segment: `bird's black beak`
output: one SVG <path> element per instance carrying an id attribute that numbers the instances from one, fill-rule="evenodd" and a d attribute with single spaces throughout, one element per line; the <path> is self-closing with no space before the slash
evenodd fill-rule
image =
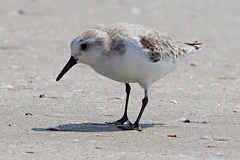
<path id="1" fill-rule="evenodd" d="M 56 79 L 56 81 L 59 81 L 65 73 L 77 63 L 77 59 L 75 59 L 72 55 L 69 60 L 65 66 L 62 70 L 61 72 Z"/>

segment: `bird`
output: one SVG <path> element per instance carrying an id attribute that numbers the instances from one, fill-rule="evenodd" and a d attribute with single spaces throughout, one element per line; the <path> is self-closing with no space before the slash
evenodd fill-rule
<path id="1" fill-rule="evenodd" d="M 122 118 L 108 123 L 118 125 L 123 130 L 136 130 L 140 131 L 142 130 L 139 124 L 143 113 L 148 103 L 148 90 L 152 84 L 174 70 L 182 59 L 201 48 L 202 43 L 196 41 L 192 43 L 184 43 L 176 41 L 156 30 L 149 27 L 125 23 L 115 23 L 107 26 L 101 29 L 90 29 L 84 32 L 72 40 L 70 44 L 71 54 L 70 58 L 56 79 L 58 82 L 63 76 L 71 68 L 78 63 L 85 64 L 89 66 L 99 74 L 108 78 L 125 84 L 126 99 L 124 112 Z M 129 120 L 127 112 L 128 108 L 128 104 L 131 88 L 130 83 L 138 83 L 143 88 L 144 92 L 141 109 L 135 122 L 131 123 Z"/>

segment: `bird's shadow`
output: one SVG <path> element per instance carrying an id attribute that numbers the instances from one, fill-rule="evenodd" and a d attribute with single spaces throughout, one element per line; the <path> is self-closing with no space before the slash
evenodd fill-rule
<path id="1" fill-rule="evenodd" d="M 119 126 L 116 125 L 104 123 L 94 123 L 76 124 L 72 123 L 70 124 L 65 124 L 52 127 L 42 128 L 32 128 L 33 131 L 48 131 L 73 132 L 115 132 L 124 131 L 121 129 L 117 127 Z M 144 129 L 144 128 L 148 128 L 153 127 L 157 125 L 163 126 L 167 124 L 155 123 L 151 123 L 149 124 L 141 124 L 140 127 Z"/>

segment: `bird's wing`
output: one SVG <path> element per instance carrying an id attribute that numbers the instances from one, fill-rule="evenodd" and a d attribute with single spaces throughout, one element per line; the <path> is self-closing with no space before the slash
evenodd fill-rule
<path id="1" fill-rule="evenodd" d="M 174 60 L 185 57 L 186 56 L 190 53 L 199 49 L 200 49 L 200 45 L 202 44 L 197 42 L 197 41 L 193 43 L 186 43 L 176 42 L 174 41 L 170 38 L 158 32 L 153 35 L 148 35 L 140 36 L 140 42 L 143 48 L 148 50 L 148 54 L 152 62 L 156 62 L 164 60 Z"/>

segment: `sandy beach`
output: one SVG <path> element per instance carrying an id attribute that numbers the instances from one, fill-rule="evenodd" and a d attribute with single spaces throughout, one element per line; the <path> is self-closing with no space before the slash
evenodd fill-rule
<path id="1" fill-rule="evenodd" d="M 27 0 L 20 1 L 16 0 L 0 0 L 0 127 L 0 160 L 31 159 L 118 159 L 122 160 L 141 159 L 240 159 L 240 56 L 239 52 L 240 22 L 239 6 L 240 2 L 236 0 L 171 1 L 155 0 L 151 1 L 137 0 L 128 1 L 122 0 L 71 0 L 67 1 Z M 137 24 L 151 27 L 178 41 L 187 42 L 193 42 L 197 40 L 203 43 L 202 49 L 184 59 L 176 70 L 152 85 L 149 91 L 149 102 L 140 122 L 144 131 L 123 131 L 113 125 L 108 125 L 104 122 L 120 119 L 124 111 L 125 95 L 125 88 L 124 84 L 110 80 L 96 73 L 88 66 L 81 64 L 75 66 L 57 83 L 55 79 L 70 57 L 70 50 L 69 45 L 71 40 L 89 28 L 99 29 L 110 24 L 122 22 Z M 143 95 L 143 89 L 137 84 L 132 84 L 131 96 L 129 103 L 129 117 L 131 121 L 135 120 L 139 112 Z"/>

